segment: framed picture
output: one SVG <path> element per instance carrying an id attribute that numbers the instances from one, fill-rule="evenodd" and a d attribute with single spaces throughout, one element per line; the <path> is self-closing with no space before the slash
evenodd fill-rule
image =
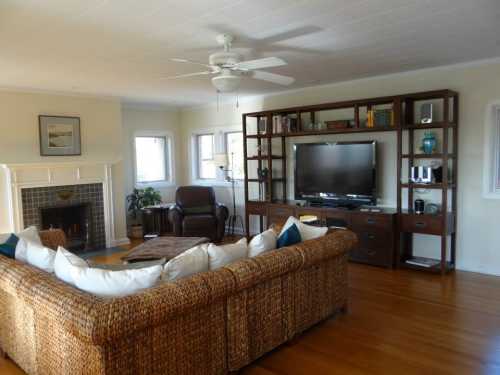
<path id="1" fill-rule="evenodd" d="M 39 115 L 40 152 L 41 156 L 68 156 L 81 155 L 80 117 L 55 116 Z"/>

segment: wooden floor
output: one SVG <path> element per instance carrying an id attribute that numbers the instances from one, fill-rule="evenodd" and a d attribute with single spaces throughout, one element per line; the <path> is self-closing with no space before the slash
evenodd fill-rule
<path id="1" fill-rule="evenodd" d="M 242 371 L 246 375 L 301 374 L 403 374 L 500 374 L 500 278 L 464 272 L 458 272 L 444 277 L 407 270 L 392 271 L 374 267 L 350 264 L 350 300 L 348 313 L 329 320 L 315 327 L 294 341 L 281 347 Z M 23 374 L 11 361 L 0 359 L 0 375 Z M 113 259 L 99 259 L 105 262 L 113 262 L 120 257 Z"/>

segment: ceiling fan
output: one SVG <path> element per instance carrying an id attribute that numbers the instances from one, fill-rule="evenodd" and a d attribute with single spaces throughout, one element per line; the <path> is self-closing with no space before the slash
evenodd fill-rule
<path id="1" fill-rule="evenodd" d="M 242 61 L 242 55 L 231 51 L 231 46 L 234 39 L 232 35 L 226 34 L 221 34 L 216 37 L 216 41 L 224 48 L 224 52 L 217 52 L 210 55 L 208 64 L 181 58 L 171 58 L 172 62 L 187 63 L 205 67 L 207 70 L 199 72 L 168 77 L 164 79 L 177 79 L 189 77 L 206 75 L 213 76 L 210 80 L 218 92 L 226 93 L 233 92 L 239 88 L 242 76 L 248 76 L 254 79 L 261 80 L 281 85 L 288 86 L 295 82 L 295 78 L 267 72 L 257 69 L 261 69 L 287 65 L 285 61 L 276 57 L 270 57 L 254 60 Z"/>

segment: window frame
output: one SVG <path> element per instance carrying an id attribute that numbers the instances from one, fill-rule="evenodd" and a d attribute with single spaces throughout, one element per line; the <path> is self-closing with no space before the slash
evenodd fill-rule
<path id="1" fill-rule="evenodd" d="M 230 162 L 229 160 L 230 156 L 228 148 L 228 135 L 230 134 L 241 133 L 243 139 L 243 131 L 241 130 L 232 130 L 224 132 L 224 148 L 228 158 L 228 163 Z M 240 178 L 236 178 L 233 180 L 238 181 L 244 181 L 245 177 L 245 174 L 243 170 L 243 176 Z M 244 155 L 242 155 L 243 161 L 245 164 Z M 231 168 L 233 168 L 232 165 Z"/>
<path id="2" fill-rule="evenodd" d="M 500 199 L 500 102 L 495 102 L 488 105 L 486 118 L 484 146 L 485 153 L 484 168 L 484 179 L 483 183 L 484 189 L 484 197 L 490 199 Z"/>
<path id="3" fill-rule="evenodd" d="M 173 135 L 169 132 L 147 131 L 142 131 L 133 133 L 132 142 L 132 148 L 133 156 L 132 154 L 134 174 L 134 183 L 135 187 L 140 188 L 148 187 L 149 186 L 154 187 L 171 186 L 175 184 L 174 175 L 175 177 L 174 148 Z M 165 151 L 164 155 L 165 159 L 165 180 L 148 181 L 138 181 L 137 156 L 136 138 L 165 138 Z"/>
<path id="4" fill-rule="evenodd" d="M 194 135 L 195 146 L 195 150 L 196 178 L 198 181 L 208 182 L 217 180 L 217 170 L 216 175 L 214 178 L 207 178 L 201 177 L 201 161 L 207 161 L 214 160 L 215 149 L 216 141 L 215 137 L 215 132 L 206 132 L 200 133 Z M 212 136 L 212 159 L 202 159 L 201 157 L 200 142 L 200 138 L 204 136 Z"/>

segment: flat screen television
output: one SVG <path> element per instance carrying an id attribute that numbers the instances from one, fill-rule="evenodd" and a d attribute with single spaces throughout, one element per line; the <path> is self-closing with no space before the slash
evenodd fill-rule
<path id="1" fill-rule="evenodd" d="M 299 200 L 320 201 L 344 201 L 361 204 L 376 204 L 376 141 L 363 141 L 357 142 L 307 143 L 294 145 L 295 163 L 295 199 Z"/>

